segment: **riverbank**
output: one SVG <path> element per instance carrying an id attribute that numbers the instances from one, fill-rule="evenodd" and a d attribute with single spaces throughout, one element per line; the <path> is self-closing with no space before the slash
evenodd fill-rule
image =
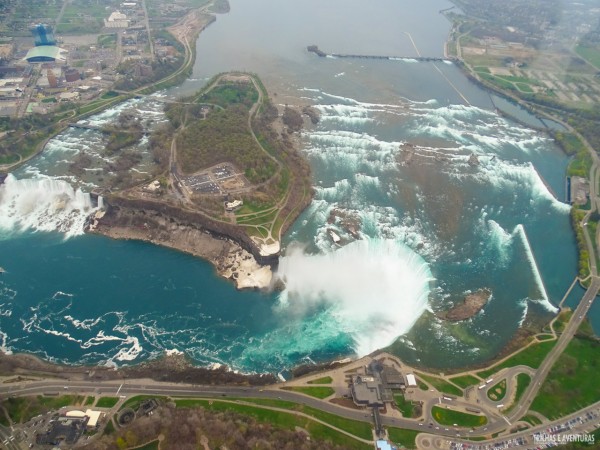
<path id="1" fill-rule="evenodd" d="M 225 225 L 220 228 L 215 222 L 211 228 L 203 227 L 200 220 L 193 221 L 184 219 L 185 214 L 182 210 L 181 218 L 172 213 L 168 215 L 151 208 L 151 204 L 140 205 L 136 209 L 120 204 L 119 206 L 108 203 L 106 210 L 95 214 L 91 219 L 88 232 L 99 234 L 115 239 L 128 239 L 148 242 L 184 252 L 205 259 L 215 266 L 218 274 L 232 281 L 238 289 L 256 288 L 265 289 L 271 285 L 272 271 L 269 263 L 259 264 L 249 249 L 242 247 L 239 234 Z M 244 245 L 249 246 L 251 241 L 245 240 Z M 208 223 L 205 218 L 204 224 Z"/>
<path id="2" fill-rule="evenodd" d="M 75 381 L 103 381 L 147 378 L 157 381 L 182 382 L 198 384 L 219 385 L 266 385 L 278 382 L 273 374 L 243 374 L 231 370 L 225 365 L 216 366 L 212 368 L 198 367 L 186 356 L 180 353 L 168 352 L 156 359 L 131 366 L 118 368 L 103 366 L 85 366 L 57 364 L 45 361 L 33 355 L 22 353 L 9 355 L 0 352 L 0 376 L 9 377 L 4 383 L 15 383 L 23 381 L 28 377 L 36 377 L 51 378 Z"/>

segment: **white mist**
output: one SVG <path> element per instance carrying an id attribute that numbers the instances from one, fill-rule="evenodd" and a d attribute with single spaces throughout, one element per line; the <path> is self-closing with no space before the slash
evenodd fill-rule
<path id="1" fill-rule="evenodd" d="M 352 335 L 355 342 L 355 351 L 361 356 L 390 344 L 399 336 L 406 333 L 425 310 L 428 304 L 429 284 L 432 276 L 428 266 L 421 257 L 404 244 L 392 240 L 367 239 L 354 242 L 331 253 L 308 256 L 299 249 L 293 249 L 281 259 L 277 275 L 287 286 L 280 298 L 281 308 L 293 311 L 324 302 L 330 305 L 331 314 L 345 327 L 344 331 Z"/>

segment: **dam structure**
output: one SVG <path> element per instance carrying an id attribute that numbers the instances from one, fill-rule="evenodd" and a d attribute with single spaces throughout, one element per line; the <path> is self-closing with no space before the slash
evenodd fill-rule
<path id="1" fill-rule="evenodd" d="M 445 62 L 447 61 L 452 62 L 458 59 L 451 57 L 438 57 L 416 56 L 405 56 L 383 55 L 369 55 L 353 54 L 327 53 L 319 49 L 319 47 L 315 45 L 311 45 L 306 47 L 308 51 L 314 53 L 320 57 L 346 58 L 361 59 L 397 60 L 413 60 L 423 62 Z"/>

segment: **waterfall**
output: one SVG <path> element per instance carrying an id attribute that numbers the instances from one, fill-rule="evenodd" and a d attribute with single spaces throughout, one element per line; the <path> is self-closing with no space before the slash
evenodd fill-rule
<path id="1" fill-rule="evenodd" d="M 83 234 L 85 221 L 89 214 L 95 210 L 89 194 L 74 188 L 65 181 L 51 178 L 18 179 L 10 173 L 0 188 L 0 229 L 8 231 L 22 231 L 26 230 L 43 231 L 57 231 L 63 233 L 68 237 Z"/>

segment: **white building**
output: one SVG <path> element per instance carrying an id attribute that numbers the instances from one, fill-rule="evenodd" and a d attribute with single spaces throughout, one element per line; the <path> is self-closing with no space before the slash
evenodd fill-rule
<path id="1" fill-rule="evenodd" d="M 108 19 L 104 19 L 104 26 L 108 28 L 126 28 L 130 25 L 126 15 L 118 11 L 113 11 Z"/>
<path id="2" fill-rule="evenodd" d="M 87 423 L 87 427 L 90 428 L 94 428 L 97 426 L 100 419 L 104 414 L 103 412 L 89 409 L 87 410 L 86 410 L 85 414 L 89 419 Z"/>
<path id="3" fill-rule="evenodd" d="M 226 202 L 225 207 L 227 211 L 233 211 L 243 205 L 243 201 L 241 200 L 236 200 L 232 202 Z"/>

